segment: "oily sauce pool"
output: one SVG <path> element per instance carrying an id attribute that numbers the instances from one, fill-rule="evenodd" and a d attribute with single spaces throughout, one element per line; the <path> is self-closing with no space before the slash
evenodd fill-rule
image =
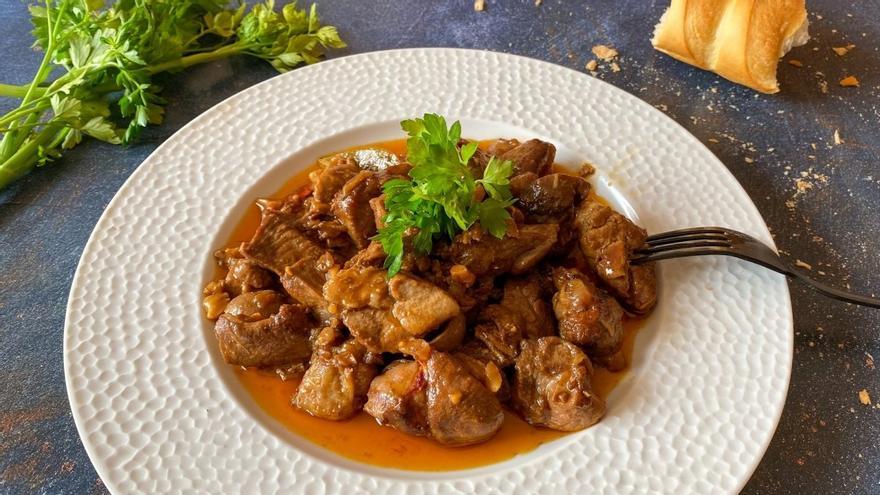
<path id="1" fill-rule="evenodd" d="M 464 447 L 445 447 L 431 440 L 402 433 L 389 427 L 379 426 L 372 417 L 363 412 L 346 421 L 330 421 L 314 417 L 293 407 L 289 402 L 298 387 L 297 380 L 281 381 L 273 371 L 237 368 L 235 374 L 256 403 L 268 414 L 294 433 L 349 459 L 379 466 L 400 469 L 426 471 L 443 471 L 473 468 L 502 461 L 533 450 L 542 444 L 563 437 L 566 433 L 529 425 L 512 412 L 505 411 L 505 420 L 497 435 L 485 443 Z M 235 246 L 250 239 L 260 222 L 259 208 L 251 204 L 228 240 L 227 246 Z M 605 399 L 626 374 L 626 370 L 614 373 L 596 366 L 593 378 L 594 391 Z M 271 197 L 280 199 L 300 189 L 309 182 L 308 174 L 318 166 L 314 164 L 293 177 Z M 635 336 L 643 320 L 627 319 L 624 323 L 625 338 L 623 348 L 628 363 L 631 359 Z M 381 148 L 401 155 L 405 153 L 405 140 L 401 139 L 352 148 Z M 601 197 L 592 196 L 601 202 Z"/>

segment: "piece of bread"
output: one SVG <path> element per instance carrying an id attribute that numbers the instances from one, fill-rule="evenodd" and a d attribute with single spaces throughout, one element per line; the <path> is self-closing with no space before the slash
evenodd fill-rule
<path id="1" fill-rule="evenodd" d="M 765 93 L 775 93 L 779 91 L 776 74 L 779 59 L 793 47 L 805 44 L 809 38 L 805 0 L 671 0 L 671 4 L 656 26 L 652 43 L 656 49 L 684 62 L 714 72 L 727 79 Z"/>

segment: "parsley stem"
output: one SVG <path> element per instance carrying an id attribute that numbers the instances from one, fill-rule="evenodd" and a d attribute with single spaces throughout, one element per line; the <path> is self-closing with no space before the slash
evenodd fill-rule
<path id="1" fill-rule="evenodd" d="M 30 85 L 16 85 L 4 84 L 0 83 L 0 96 L 6 97 L 19 98 L 23 98 L 29 89 Z M 33 91 L 42 93 L 46 88 L 41 87 L 37 87 Z"/>
<path id="2" fill-rule="evenodd" d="M 180 59 L 171 60 L 155 65 L 147 67 L 147 71 L 151 74 L 156 74 L 161 72 L 179 70 L 195 65 L 212 61 L 228 57 L 243 52 L 250 47 L 234 43 L 209 52 L 197 53 L 179 58 Z"/>
<path id="3" fill-rule="evenodd" d="M 41 149 L 50 149 L 58 146 L 70 131 L 70 128 L 56 124 L 47 126 L 21 147 L 10 157 L 0 164 L 0 189 L 4 188 L 13 181 L 27 174 L 36 164 L 39 159 L 39 153 Z"/>

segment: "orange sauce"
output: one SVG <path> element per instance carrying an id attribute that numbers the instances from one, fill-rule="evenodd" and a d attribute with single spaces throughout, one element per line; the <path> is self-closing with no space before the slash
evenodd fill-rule
<path id="1" fill-rule="evenodd" d="M 505 411 L 505 420 L 501 429 L 491 440 L 479 445 L 453 448 L 443 446 L 430 440 L 405 434 L 391 428 L 378 425 L 373 418 L 363 412 L 346 421 L 329 421 L 314 417 L 293 407 L 289 402 L 298 387 L 298 381 L 281 381 L 274 372 L 237 368 L 235 374 L 256 403 L 268 414 L 289 430 L 323 447 L 349 459 L 379 466 L 408 470 L 443 471 L 473 468 L 502 461 L 533 450 L 543 444 L 563 436 L 567 433 L 531 426 L 510 411 Z M 250 239 L 260 222 L 259 209 L 253 204 L 245 213 L 229 238 L 227 246 L 234 246 Z M 606 399 L 616 385 L 626 376 L 627 371 L 612 372 L 596 366 L 593 378 L 594 392 Z M 287 181 L 271 198 L 280 199 L 299 190 L 308 184 L 308 174 L 318 166 L 313 164 Z M 636 334 L 644 320 L 626 319 L 624 323 L 624 336 L 623 350 L 628 363 L 631 358 Z M 405 154 L 405 140 L 401 139 L 352 148 L 381 148 L 397 154 Z M 591 192 L 591 198 L 607 204 L 605 200 Z M 484 141 L 480 147 L 484 147 L 490 142 Z"/>

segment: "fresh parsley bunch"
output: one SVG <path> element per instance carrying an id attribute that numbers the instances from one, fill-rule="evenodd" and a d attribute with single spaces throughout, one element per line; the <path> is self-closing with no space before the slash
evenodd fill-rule
<path id="1" fill-rule="evenodd" d="M 405 248 L 404 239 L 412 227 L 412 246 L 418 254 L 430 254 L 435 237 L 442 235 L 452 238 L 459 232 L 466 230 L 476 223 L 497 238 L 505 236 L 510 215 L 507 208 L 514 203 L 509 186 L 509 178 L 512 172 L 512 162 L 491 158 L 480 180 L 475 178 L 468 164 L 477 149 L 477 143 L 471 142 L 460 147 L 461 126 L 458 120 L 448 128 L 444 117 L 434 114 L 425 114 L 423 118 L 402 121 L 400 126 L 408 133 L 407 157 L 412 167 L 409 173 L 411 180 L 395 179 L 387 181 L 383 187 L 387 212 L 383 220 L 385 224 L 376 235 L 386 254 L 385 267 L 390 278 L 400 270 Z"/>
<path id="2" fill-rule="evenodd" d="M 165 103 L 152 79 L 153 75 L 239 54 L 244 54 L 267 60 L 278 70 L 283 72 L 303 63 L 316 63 L 327 48 L 345 47 L 334 26 L 321 26 L 314 3 L 308 11 L 297 8 L 295 3 L 285 5 L 280 12 L 275 10 L 273 0 L 257 3 L 249 12 L 245 3 L 227 9 L 228 0 L 117 0 L 107 7 L 102 0 L 46 0 L 44 4 L 30 7 L 36 43 L 45 53 L 37 72 L 30 84 L 22 86 L 0 84 L 0 96 L 20 98 L 18 107 L 0 117 L 0 189 L 77 144 L 85 135 L 114 144 L 131 142 L 145 125 L 161 123 Z M 52 72 L 61 74 L 47 83 Z"/>

